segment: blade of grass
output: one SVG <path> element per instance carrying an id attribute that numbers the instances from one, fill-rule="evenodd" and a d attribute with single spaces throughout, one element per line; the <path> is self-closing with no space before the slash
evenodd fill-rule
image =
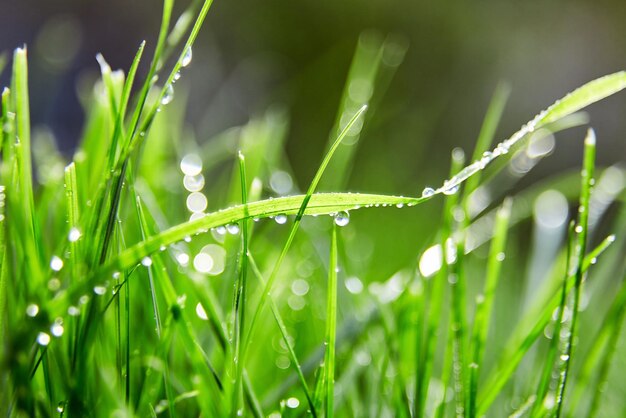
<path id="1" fill-rule="evenodd" d="M 548 391 L 550 382 L 554 371 L 555 361 L 560 348 L 559 345 L 561 341 L 561 329 L 564 318 L 567 300 L 567 279 L 569 272 L 569 268 L 572 258 L 572 251 L 575 241 L 574 222 L 571 222 L 568 231 L 568 242 L 565 268 L 560 301 L 558 308 L 558 313 L 557 317 L 554 321 L 554 328 L 547 354 L 545 356 L 544 368 L 539 383 L 535 397 L 536 402 L 532 405 L 531 416 L 536 416 L 540 410 L 544 408 L 544 400 Z M 546 412 L 543 410 L 541 416 Z"/>
<path id="2" fill-rule="evenodd" d="M 540 113 L 511 136 L 496 146 L 494 150 L 461 170 L 455 175 L 444 181 L 442 186 L 431 193 L 445 193 L 454 189 L 469 178 L 482 170 L 489 164 L 497 158 L 507 154 L 513 148 L 525 137 L 541 127 L 548 125 L 576 112 L 589 105 L 601 100 L 626 88 L 626 71 L 622 71 L 596 79 L 587 83 L 568 94 Z"/>
<path id="3" fill-rule="evenodd" d="M 505 83 L 499 83 L 491 99 L 481 127 L 472 157 L 472 162 L 482 158 L 485 152 L 489 150 L 494 139 L 497 127 L 500 121 L 507 101 L 510 94 L 511 89 L 509 85 Z M 468 213 L 469 197 L 474 190 L 478 187 L 482 175 L 478 172 L 476 175 L 469 178 L 464 187 L 463 206 L 466 213 L 466 221 L 469 222 Z"/>
<path id="4" fill-rule="evenodd" d="M 549 324 L 555 308 L 559 306 L 561 295 L 559 288 L 536 316 L 535 320 L 528 330 L 525 325 L 514 330 L 510 342 L 505 345 L 502 356 L 495 369 L 486 380 L 483 390 L 478 392 L 477 411 L 478 416 L 484 415 L 503 387 L 512 375 L 526 353 L 543 332 L 544 328 Z M 583 274 L 592 264 L 592 260 L 604 252 L 615 240 L 615 235 L 610 235 L 585 257 L 582 267 Z M 567 277 L 567 292 L 571 291 L 574 286 L 576 276 L 572 274 Z"/>
<path id="5" fill-rule="evenodd" d="M 454 211 L 458 209 L 459 195 L 455 193 L 446 199 L 449 203 L 449 210 L 446 214 L 446 230 L 448 237 L 444 244 L 448 243 L 451 245 L 443 245 L 445 257 L 449 263 L 447 281 L 450 286 L 450 305 L 451 311 L 450 326 L 453 341 L 452 360 L 452 368 L 454 380 L 454 388 L 456 404 L 455 414 L 466 416 L 467 412 L 466 404 L 468 397 L 466 376 L 467 372 L 466 339 L 468 325 L 466 315 L 465 288 L 465 281 L 463 265 L 464 245 L 465 238 L 454 216 Z M 452 153 L 452 165 L 455 172 L 461 169 L 465 161 L 465 153 L 458 147 Z M 460 238 L 453 234 L 456 228 L 460 234 Z"/>
<path id="6" fill-rule="evenodd" d="M 269 297 L 269 301 L 272 313 L 281 334 L 284 343 L 287 348 L 290 358 L 293 363 L 296 372 L 306 398 L 313 417 L 317 417 L 318 403 L 314 400 L 317 399 L 314 395 L 312 396 L 302 369 L 301 364 L 296 354 L 285 324 L 277 305 L 271 295 Z M 261 272 L 258 267 L 251 254 L 249 256 L 249 260 L 251 269 L 260 281 L 261 286 L 265 286 L 266 283 Z"/>
<path id="7" fill-rule="evenodd" d="M 245 340 L 244 355 L 240 360 L 245 361 L 246 353 L 249 348 L 254 329 L 257 319 L 267 300 L 283 260 L 289 249 L 297 231 L 308 204 L 318 184 L 321 177 L 333 154 L 343 139 L 354 124 L 365 111 L 367 106 L 364 106 L 356 113 L 337 138 L 335 142 L 328 151 L 308 189 L 307 193 L 302 200 L 297 213 L 295 221 L 291 228 L 289 236 L 270 275 L 261 295 L 261 299 L 253 315 L 247 336 Z M 252 208 L 249 208 L 250 214 L 252 214 Z"/>
<path id="8" fill-rule="evenodd" d="M 335 223 L 333 223 L 330 254 L 328 283 L 327 292 L 327 315 L 326 336 L 325 341 L 326 351 L 324 363 L 325 385 L 325 417 L 330 418 L 334 417 L 334 394 L 335 372 L 335 356 L 337 313 L 337 228 Z"/>
<path id="9" fill-rule="evenodd" d="M 41 238 L 36 220 L 34 202 L 31 155 L 30 115 L 29 106 L 27 52 L 25 48 L 19 48 L 14 51 L 14 56 L 12 80 L 13 84 L 12 89 L 13 108 L 15 112 L 16 129 L 15 131 L 19 145 L 15 147 L 18 165 L 19 191 L 19 200 L 21 204 L 22 216 L 26 216 L 22 238 L 25 245 L 24 251 L 29 255 L 25 261 L 25 267 L 30 271 L 32 285 L 38 285 L 42 278 L 42 268 L 43 254 L 40 246 Z"/>
<path id="10" fill-rule="evenodd" d="M 565 353 L 563 357 L 564 363 L 561 374 L 561 383 L 557 385 L 558 389 L 556 400 L 556 417 L 560 418 L 563 406 L 570 365 L 572 361 L 574 339 L 578 330 L 577 325 L 579 314 L 580 299 L 582 292 L 582 285 L 585 274 L 583 270 L 584 259 L 587 245 L 589 202 L 594 179 L 596 144 L 596 138 L 593 130 L 589 128 L 584 143 L 584 155 L 583 168 L 581 172 L 581 192 L 579 208 L 579 219 L 575 231 L 578 235 L 578 241 L 576 251 L 576 257 L 577 263 L 575 276 L 574 293 L 574 300 L 572 310 L 572 317 L 570 333 Z"/>
<path id="11" fill-rule="evenodd" d="M 247 285 L 248 255 L 248 230 L 249 216 L 247 208 L 247 201 L 248 199 L 245 160 L 243 153 L 239 152 L 238 155 L 240 175 L 241 195 L 241 202 L 244 208 L 244 218 L 241 222 L 242 231 L 241 240 L 240 269 L 235 289 L 234 306 L 234 354 L 231 367 L 232 367 L 235 375 L 235 383 L 232 396 L 231 411 L 231 416 L 235 418 L 244 412 L 239 408 L 242 404 L 243 394 L 242 382 L 243 374 L 243 363 L 239 361 L 242 354 L 242 343 L 244 335 Z"/>
<path id="12" fill-rule="evenodd" d="M 623 278 L 621 287 L 603 324 L 611 324 L 605 331 L 609 336 L 603 355 L 599 357 L 600 363 L 598 367 L 598 373 L 588 413 L 589 418 L 595 417 L 599 412 L 600 402 L 603 392 L 603 387 L 607 382 L 612 360 L 617 348 L 621 331 L 626 313 L 626 278 Z M 572 411 L 577 411 L 573 406 Z"/>
<path id="13" fill-rule="evenodd" d="M 483 295 L 477 296 L 475 318 L 472 339 L 471 361 L 469 365 L 469 404 L 468 416 L 476 417 L 476 400 L 478 383 L 484 351 L 489 329 L 496 289 L 499 281 L 506 245 L 511 212 L 512 200 L 508 197 L 497 212 L 492 242 L 487 263 L 487 269 Z"/>
<path id="14" fill-rule="evenodd" d="M 437 343 L 436 333 L 439 328 L 445 293 L 445 285 L 449 271 L 446 262 L 442 262 L 442 267 L 437 275 L 428 282 L 425 299 L 429 301 L 429 307 L 424 306 L 424 316 L 427 320 L 423 341 L 418 329 L 418 343 L 416 355 L 416 363 L 417 367 L 416 374 L 414 416 L 425 416 L 428 395 L 435 358 L 435 350 Z M 439 237 L 441 248 L 448 248 L 448 240 L 451 236 L 453 219 L 452 212 L 458 198 L 455 194 L 451 194 L 445 200 Z M 450 174 L 456 173 L 462 167 L 463 159 L 461 149 L 454 149 L 453 153 Z M 444 250 L 443 261 L 447 258 Z"/>

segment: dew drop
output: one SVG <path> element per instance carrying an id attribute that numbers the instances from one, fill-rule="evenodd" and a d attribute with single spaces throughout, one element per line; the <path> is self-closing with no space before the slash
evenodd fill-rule
<path id="1" fill-rule="evenodd" d="M 423 189 L 422 193 L 422 197 L 425 198 L 433 196 L 435 194 L 435 190 L 434 189 L 430 187 L 427 187 Z"/>
<path id="2" fill-rule="evenodd" d="M 189 262 L 190 258 L 188 254 L 186 253 L 180 253 L 176 255 L 176 259 L 178 263 L 182 266 L 187 266 Z"/>
<path id="3" fill-rule="evenodd" d="M 30 317 L 35 317 L 39 312 L 39 306 L 35 304 L 29 304 L 26 309 L 26 314 Z"/>
<path id="4" fill-rule="evenodd" d="M 239 233 L 240 229 L 238 224 L 232 223 L 234 224 L 230 224 L 226 225 L 226 228 L 228 232 L 232 235 L 235 235 Z"/>
<path id="5" fill-rule="evenodd" d="M 193 262 L 194 267 L 198 272 L 202 273 L 206 273 L 210 272 L 213 267 L 214 261 L 210 254 L 205 253 L 201 252 L 195 256 Z"/>
<path id="6" fill-rule="evenodd" d="M 179 71 L 175 73 L 173 79 L 174 81 L 178 81 L 180 79 L 181 75 L 180 71 Z"/>
<path id="7" fill-rule="evenodd" d="M 293 409 L 297 408 L 300 405 L 300 401 L 296 398 L 294 397 L 290 397 L 292 398 L 288 398 L 286 402 L 287 407 Z"/>
<path id="8" fill-rule="evenodd" d="M 206 197 L 203 193 L 197 192 L 193 192 L 189 194 L 186 200 L 186 205 L 188 210 L 194 213 L 198 213 L 202 212 L 207 208 L 208 202 Z"/>
<path id="9" fill-rule="evenodd" d="M 55 255 L 55 256 L 52 257 L 50 262 L 50 266 L 53 271 L 60 271 L 63 267 L 63 260 L 59 257 Z"/>
<path id="10" fill-rule="evenodd" d="M 403 208 L 404 206 L 404 204 L 403 203 L 400 203 L 396 204 L 396 207 L 399 208 Z"/>
<path id="11" fill-rule="evenodd" d="M 444 184 L 444 187 L 442 191 L 445 195 L 452 195 L 456 193 L 459 189 L 459 185 L 458 184 L 450 186 L 449 187 Z"/>
<path id="12" fill-rule="evenodd" d="M 40 332 L 37 337 L 37 343 L 42 346 L 47 346 L 50 342 L 51 338 L 50 335 L 44 332 Z"/>
<path id="13" fill-rule="evenodd" d="M 222 236 L 226 234 L 227 231 L 225 226 L 221 225 L 222 226 L 217 226 L 215 229 L 215 231 L 217 234 Z"/>
<path id="14" fill-rule="evenodd" d="M 62 336 L 64 332 L 64 328 L 62 324 L 62 321 L 59 317 L 51 327 L 50 330 L 53 336 L 57 337 L 61 337 Z"/>
<path id="15" fill-rule="evenodd" d="M 148 267 L 152 265 L 152 259 L 148 256 L 147 256 L 142 259 L 141 264 L 146 267 Z"/>
<path id="16" fill-rule="evenodd" d="M 195 154 L 186 154 L 182 159 L 180 163 L 180 168 L 183 173 L 188 176 L 195 176 L 199 175 L 202 171 L 203 164 L 201 159 L 199 155 Z"/>
<path id="17" fill-rule="evenodd" d="M 58 413 L 63 413 L 65 408 L 65 402 L 61 401 L 63 402 L 59 402 L 56 409 Z"/>
<path id="18" fill-rule="evenodd" d="M 563 354 L 560 356 L 560 360 L 564 362 L 569 360 L 569 355 L 565 354 Z"/>
<path id="19" fill-rule="evenodd" d="M 578 233 L 582 233 L 583 231 L 583 227 L 581 225 L 577 225 L 575 228 L 575 232 Z"/>
<path id="20" fill-rule="evenodd" d="M 186 190 L 190 192 L 197 192 L 201 191 L 204 186 L 205 182 L 204 176 L 201 174 L 193 176 L 185 175 L 183 180 L 183 184 Z"/>
<path id="21" fill-rule="evenodd" d="M 181 65 L 182 67 L 186 67 L 191 63 L 193 55 L 192 54 L 192 49 L 190 45 L 185 51 L 185 52 L 181 60 Z"/>
<path id="22" fill-rule="evenodd" d="M 349 213 L 345 211 L 341 211 L 336 214 L 334 218 L 334 221 L 336 225 L 341 227 L 345 226 L 349 223 L 350 219 L 350 217 Z"/>
<path id="23" fill-rule="evenodd" d="M 93 290 L 95 294 L 100 296 L 105 294 L 106 292 L 106 287 L 104 286 L 95 286 L 93 289 Z"/>
<path id="24" fill-rule="evenodd" d="M 80 230 L 78 228 L 74 227 L 72 227 L 69 232 L 68 235 L 68 240 L 71 242 L 75 242 L 79 240 L 81 236 L 82 235 Z"/>
<path id="25" fill-rule="evenodd" d="M 174 98 L 174 92 L 173 85 L 169 84 L 166 89 L 164 95 L 162 96 L 161 103 L 162 105 L 166 105 L 170 103 Z"/>
<path id="26" fill-rule="evenodd" d="M 68 309 L 68 314 L 71 316 L 78 316 L 80 312 L 80 310 L 75 306 L 69 306 Z"/>
<path id="27" fill-rule="evenodd" d="M 195 310 L 198 317 L 203 320 L 208 320 L 208 316 L 205 310 L 201 304 L 202 303 L 198 302 Z"/>
<path id="28" fill-rule="evenodd" d="M 285 224 L 287 221 L 287 216 L 284 214 L 278 214 L 280 215 L 276 215 L 274 219 L 277 224 Z"/>
<path id="29" fill-rule="evenodd" d="M 57 278 L 53 278 L 49 280 L 48 284 L 48 288 L 49 290 L 54 292 L 60 289 L 61 285 L 61 281 Z"/>

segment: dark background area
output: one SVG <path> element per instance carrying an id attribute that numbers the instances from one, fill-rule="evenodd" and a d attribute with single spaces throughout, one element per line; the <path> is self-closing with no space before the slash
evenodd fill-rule
<path id="1" fill-rule="evenodd" d="M 503 139 L 564 94 L 590 80 L 626 68 L 626 7 L 622 1 L 417 1 L 376 0 L 358 1 L 215 0 L 194 48 L 194 60 L 179 85 L 188 91 L 187 120 L 201 142 L 226 129 L 243 123 L 274 105 L 283 105 L 291 117 L 286 150 L 299 185 L 306 185 L 317 167 L 335 119 L 344 84 L 359 35 L 367 29 L 408 42 L 407 56 L 364 130 L 348 189 L 357 191 L 417 195 L 426 184 L 436 186 L 447 176 L 450 152 L 457 145 L 470 154 L 491 96 L 498 82 L 507 81 L 513 89 L 496 138 Z M 149 57 L 156 40 L 162 2 L 142 0 L 78 1 L 4 0 L 0 7 L 0 52 L 26 44 L 29 48 L 32 123 L 51 127 L 63 152 L 69 156 L 81 132 L 83 114 L 77 91 L 100 72 L 95 55 L 101 52 L 113 68 L 128 69 L 140 41 L 147 40 Z M 626 95 L 618 95 L 589 108 L 591 123 L 597 132 L 599 165 L 607 165 L 626 159 Z M 584 127 L 558 134 L 555 154 L 541 162 L 524 182 L 528 184 L 562 170 L 581 166 Z M 402 227 L 416 214 L 404 213 L 391 220 L 379 210 L 354 216 L 383 222 L 389 228 L 374 231 L 381 259 L 397 238 L 424 245 L 410 234 L 422 232 Z M 439 217 L 436 204 L 420 209 L 420 216 Z M 188 2 L 177 2 L 173 23 Z M 9 82 L 6 70 L 1 79 L 3 86 Z M 147 63 L 145 59 L 141 70 L 145 75 Z"/>

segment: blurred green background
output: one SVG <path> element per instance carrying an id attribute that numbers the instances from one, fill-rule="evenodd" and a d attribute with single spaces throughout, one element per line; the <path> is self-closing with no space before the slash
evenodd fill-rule
<path id="1" fill-rule="evenodd" d="M 622 1 L 471 1 L 355 1 L 215 0 L 194 50 L 194 60 L 177 87 L 177 95 L 186 96 L 188 133 L 207 145 L 216 134 L 264 114 L 270 107 L 286 110 L 289 123 L 285 150 L 298 187 L 304 189 L 318 165 L 339 111 L 343 89 L 359 39 L 388 40 L 401 49 L 408 46 L 402 65 L 387 70 L 388 79 L 377 92 L 365 124 L 346 189 L 354 191 L 416 195 L 427 185 L 437 186 L 447 175 L 450 150 L 459 146 L 470 154 L 490 97 L 499 82 L 507 82 L 513 88 L 496 139 L 506 137 L 556 99 L 585 82 L 602 75 L 626 68 L 626 8 Z M 8 0 L 0 8 L 0 50 L 8 51 L 24 43 L 29 46 L 32 125 L 50 127 L 63 153 L 69 156 L 81 132 L 83 111 L 80 104 L 81 92 L 90 87 L 100 71 L 94 57 L 101 52 L 113 68 L 128 69 L 138 44 L 146 38 L 149 49 L 154 47 L 162 3 L 148 0 L 75 1 Z M 439 203 L 434 202 L 412 211 L 387 212 L 382 209 L 354 213 L 353 219 L 371 256 L 369 272 L 373 277 L 388 277 L 426 246 L 436 223 L 412 222 L 416 217 L 439 219 Z M 626 97 L 622 94 L 589 108 L 590 117 L 599 139 L 598 160 L 601 167 L 626 159 L 626 117 Z M 584 127 L 558 134 L 554 155 L 544 160 L 521 182 L 520 188 L 561 170 L 580 166 Z M 187 2 L 178 2 L 175 10 L 182 11 Z M 1 83 L 8 84 L 6 70 Z M 398 248 L 396 241 L 408 243 Z M 333 189 L 328 181 L 324 189 Z"/>

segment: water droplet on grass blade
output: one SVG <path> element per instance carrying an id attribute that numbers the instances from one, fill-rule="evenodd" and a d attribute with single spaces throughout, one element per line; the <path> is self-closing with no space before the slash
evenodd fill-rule
<path id="1" fill-rule="evenodd" d="M 185 51 L 185 52 L 181 60 L 181 66 L 183 67 L 187 67 L 191 62 L 193 57 L 192 53 L 192 49 L 190 45 Z"/>
<path id="2" fill-rule="evenodd" d="M 226 228 L 229 233 L 233 235 L 235 235 L 239 233 L 240 229 L 238 224 L 232 223 L 234 224 L 230 224 L 226 225 Z"/>
<path id="3" fill-rule="evenodd" d="M 79 229 L 75 227 L 72 227 L 69 232 L 68 235 L 68 240 L 71 242 L 75 242 L 79 240 L 81 236 L 81 233 Z"/>
<path id="4" fill-rule="evenodd" d="M 37 343 L 42 346 L 47 346 L 50 342 L 51 338 L 50 335 L 44 332 L 40 332 L 37 337 Z"/>
<path id="5" fill-rule="evenodd" d="M 350 216 L 348 212 L 344 211 L 340 211 L 335 215 L 334 220 L 335 224 L 341 227 L 345 226 L 349 223 L 350 219 Z"/>
<path id="6" fill-rule="evenodd" d="M 284 214 L 278 214 L 280 215 L 276 215 L 276 216 L 274 219 L 277 224 L 281 224 L 281 225 L 286 223 L 287 221 L 287 216 Z"/>
<path id="7" fill-rule="evenodd" d="M 64 332 L 64 328 L 62 324 L 62 321 L 59 317 L 51 327 L 50 330 L 53 336 L 57 337 L 61 337 L 62 336 Z"/>
<path id="8" fill-rule="evenodd" d="M 297 398 L 293 397 L 287 399 L 286 403 L 287 407 L 293 409 L 297 408 L 300 404 L 300 402 Z"/>
<path id="9" fill-rule="evenodd" d="M 93 289 L 93 290 L 96 295 L 100 295 L 100 296 L 105 294 L 106 292 L 106 287 L 104 286 L 95 286 Z"/>
<path id="10" fill-rule="evenodd" d="M 26 314 L 30 317 L 35 317 L 39 312 L 39 306 L 35 304 L 31 304 L 27 306 L 26 310 Z"/>
<path id="11" fill-rule="evenodd" d="M 195 310 L 198 317 L 203 320 L 208 320 L 208 316 L 206 312 L 200 302 L 198 302 Z"/>
<path id="12" fill-rule="evenodd" d="M 148 256 L 147 256 L 142 259 L 141 264 L 146 267 L 148 267 L 152 265 L 152 259 Z"/>
<path id="13" fill-rule="evenodd" d="M 429 187 L 425 187 L 422 192 L 422 197 L 425 198 L 433 196 L 435 194 L 435 190 L 433 188 Z"/>
<path id="14" fill-rule="evenodd" d="M 63 260 L 59 257 L 55 255 L 51 258 L 50 265 L 51 269 L 55 271 L 60 271 L 63 267 Z"/>
<path id="15" fill-rule="evenodd" d="M 161 105 L 166 105 L 173 101 L 174 95 L 174 91 L 173 87 L 170 83 L 166 88 L 161 100 Z"/>

